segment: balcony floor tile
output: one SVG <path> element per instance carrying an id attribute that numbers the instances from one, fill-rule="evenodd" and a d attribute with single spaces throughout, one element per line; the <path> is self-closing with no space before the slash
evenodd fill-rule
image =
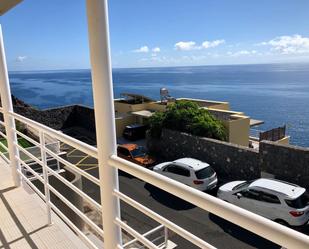
<path id="1" fill-rule="evenodd" d="M 43 201 L 32 191 L 30 187 L 25 184 L 21 187 L 15 188 L 12 180 L 11 171 L 8 165 L 0 158 L 0 248 L 23 249 L 50 249 L 54 248 L 61 249 L 84 249 L 88 248 L 84 244 L 68 227 L 58 216 L 53 213 L 52 218 L 53 223 L 51 226 L 47 226 L 47 222 L 46 207 Z"/>

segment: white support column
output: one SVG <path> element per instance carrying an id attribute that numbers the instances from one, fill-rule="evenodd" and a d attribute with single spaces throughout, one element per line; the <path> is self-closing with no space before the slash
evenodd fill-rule
<path id="1" fill-rule="evenodd" d="M 118 245 L 122 245 L 121 229 L 115 223 L 116 218 L 120 218 L 120 208 L 119 199 L 113 195 L 114 189 L 118 189 L 118 174 L 116 169 L 108 164 L 109 157 L 116 154 L 116 139 L 115 126 L 114 103 L 110 53 L 109 36 L 108 11 L 107 0 L 87 0 L 87 10 L 89 38 L 90 56 L 91 63 L 94 104 L 96 127 L 96 131 L 99 165 L 99 170 L 101 193 L 101 200 L 103 211 L 104 248 L 115 249 Z"/>
<path id="2" fill-rule="evenodd" d="M 17 170 L 20 170 L 20 165 L 15 156 L 19 157 L 19 152 L 17 146 L 13 143 L 17 143 L 17 138 L 15 130 L 14 132 L 15 126 L 14 118 L 8 115 L 8 112 L 12 112 L 13 110 L 8 74 L 5 55 L 1 24 L 0 27 L 0 93 L 2 106 L 7 138 L 8 147 L 9 151 L 10 163 L 12 174 L 13 179 L 16 187 L 20 186 L 21 182 L 21 178 Z"/>

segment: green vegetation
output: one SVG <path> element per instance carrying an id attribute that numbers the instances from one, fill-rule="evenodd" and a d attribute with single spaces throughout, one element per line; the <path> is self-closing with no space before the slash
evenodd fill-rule
<path id="1" fill-rule="evenodd" d="M 218 120 L 205 109 L 199 107 L 195 102 L 184 100 L 176 101 L 175 103 L 168 106 L 166 112 L 157 112 L 151 117 L 149 121 L 150 127 L 150 133 L 152 137 L 160 137 L 162 128 L 166 128 L 170 129 L 189 133 L 194 135 L 212 138 L 225 141 L 227 138 L 227 131 L 222 122 Z"/>
<path id="2" fill-rule="evenodd" d="M 25 139 L 21 137 L 19 138 L 18 139 L 18 144 L 24 148 L 32 147 L 34 145 L 32 144 L 28 141 Z M 7 144 L 7 140 L 4 138 L 2 138 L 1 140 L 0 138 L 0 142 L 7 147 L 8 146 Z M 2 147 L 0 145 L 0 151 L 1 153 L 5 153 L 7 151 Z"/>

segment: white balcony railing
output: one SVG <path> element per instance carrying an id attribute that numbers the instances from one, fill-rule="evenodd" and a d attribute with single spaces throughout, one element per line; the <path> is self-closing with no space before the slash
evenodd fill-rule
<path id="1" fill-rule="evenodd" d="M 309 249 L 309 237 L 303 234 L 209 195 L 191 188 L 187 186 L 120 158 L 116 154 L 116 145 L 113 100 L 113 90 L 110 57 L 107 0 L 87 0 L 87 9 L 93 88 L 97 138 L 97 148 L 89 145 L 13 112 L 1 28 L 0 32 L 0 89 L 2 106 L 0 110 L 4 117 L 4 122 L 0 122 L 7 132 L 0 133 L 8 141 L 8 147 L 0 143 L 1 147 L 10 153 L 6 160 L 10 165 L 15 185 L 19 186 L 22 180 L 32 188 L 45 201 L 48 215 L 46 223 L 51 224 L 51 211 L 57 213 L 65 222 L 91 249 L 100 247 L 91 237 L 87 236 L 82 228 L 58 206 L 52 196 L 63 203 L 99 238 L 104 239 L 104 248 L 108 249 L 117 248 L 132 248 L 137 242 L 148 248 L 163 248 L 168 239 L 168 231 L 172 231 L 200 248 L 216 248 L 207 242 L 140 203 L 119 190 L 118 169 L 138 178 L 201 208 L 286 248 L 301 249 Z M 96 177 L 81 169 L 46 146 L 46 140 L 47 136 L 78 150 L 98 160 L 99 179 Z M 161 225 L 145 233 L 141 233 L 129 225 L 121 217 L 120 200 L 153 219 Z M 52 158 L 63 165 L 61 166 L 90 182 L 100 189 L 101 204 L 96 201 L 79 187 L 65 178 L 59 171 L 49 167 L 48 161 Z M 49 181 L 55 178 L 102 216 L 102 223 L 98 224 L 88 216 L 59 189 Z M 40 150 L 39 154 L 32 153 L 18 144 L 17 135 L 26 139 Z M 19 131 L 15 128 L 16 121 L 25 125 L 36 131 L 37 136 L 29 136 Z M 161 229 L 165 230 L 162 236 L 163 243 L 158 244 L 157 240 L 149 239 L 150 235 Z M 32 169 L 33 163 L 42 168 L 40 173 Z M 20 151 L 33 161 L 26 161 L 20 156 Z M 132 238 L 125 240 L 121 231 L 125 231 Z M 25 174 L 24 169 L 32 174 L 31 178 Z M 42 184 L 40 189 L 38 182 Z"/>
<path id="2" fill-rule="evenodd" d="M 28 136 L 20 132 L 15 130 L 22 137 L 26 139 L 42 151 L 41 156 L 35 156 L 19 145 L 15 143 L 14 145 L 18 147 L 19 151 L 24 153 L 36 163 L 42 167 L 44 174 L 39 174 L 33 170 L 30 164 L 18 157 L 16 158 L 23 168 L 27 169 L 33 175 L 32 180 L 29 180 L 29 176 L 25 175 L 23 170 L 18 170 L 19 176 L 36 191 L 36 192 L 45 202 L 50 215 L 51 209 L 58 214 L 85 242 L 91 248 L 97 248 L 95 244 L 62 211 L 52 201 L 50 197 L 50 193 L 54 194 L 62 201 L 100 237 L 104 238 L 104 231 L 71 202 L 58 190 L 47 181 L 51 176 L 56 178 L 81 197 L 86 202 L 98 212 L 102 213 L 102 206 L 80 189 L 66 179 L 59 173 L 55 170 L 49 167 L 46 159 L 46 155 L 53 158 L 58 161 L 64 166 L 79 175 L 84 177 L 88 180 L 100 187 L 104 188 L 100 180 L 61 157 L 51 150 L 47 148 L 44 141 L 46 136 L 56 139 L 61 143 L 64 143 L 94 158 L 98 158 L 96 148 L 36 122 L 13 112 L 9 112 L 8 115 L 20 123 L 30 126 L 32 130 L 36 130 L 38 135 L 37 139 Z M 228 203 L 202 192 L 198 191 L 187 186 L 132 163 L 124 160 L 115 155 L 109 158 L 109 167 L 114 167 L 145 181 L 179 197 L 203 209 L 276 243 L 287 248 L 308 248 L 309 244 L 309 238 L 303 234 Z M 115 217 L 114 223 L 133 237 L 133 239 L 124 242 L 119 248 L 126 248 L 138 241 L 149 248 L 161 248 L 147 237 L 150 233 L 159 229 L 170 230 L 184 238 L 200 248 L 216 248 L 205 241 L 167 219 L 116 189 L 114 189 L 113 195 L 141 212 L 161 224 L 159 227 L 154 229 L 148 233 L 142 234 L 135 230 L 118 217 Z M 44 186 L 44 191 L 39 190 L 36 184 L 34 184 L 34 179 L 40 181 Z M 167 242 L 167 231 L 163 240 Z M 6 137 L 5 133 L 1 134 Z M 6 146 L 2 145 L 6 150 Z M 3 112 L 2 107 L 0 111 Z"/>

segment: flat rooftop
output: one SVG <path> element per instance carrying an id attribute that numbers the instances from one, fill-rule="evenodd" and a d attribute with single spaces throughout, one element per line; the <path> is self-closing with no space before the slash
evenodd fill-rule
<path id="1" fill-rule="evenodd" d="M 53 213 L 52 218 L 53 224 L 47 227 L 47 220 L 46 207 L 44 203 L 36 193 L 26 184 L 22 187 L 14 188 L 10 169 L 0 156 L 0 239 L 0 248 L 23 249 L 87 249 L 83 242 L 78 238 L 58 216 Z"/>

